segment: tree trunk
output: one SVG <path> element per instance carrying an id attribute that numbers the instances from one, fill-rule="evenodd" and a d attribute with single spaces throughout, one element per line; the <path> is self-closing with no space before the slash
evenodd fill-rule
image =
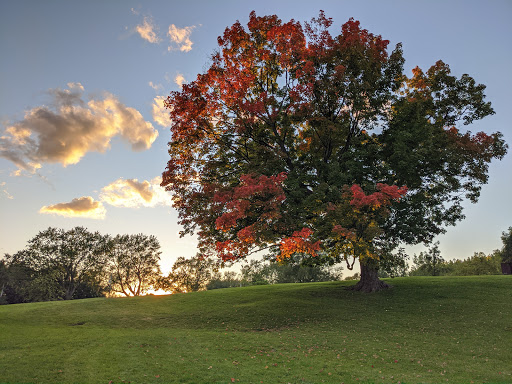
<path id="1" fill-rule="evenodd" d="M 75 281 L 72 277 L 70 282 L 68 286 L 65 289 L 65 300 L 72 300 L 73 298 L 74 293 L 77 287 L 77 284 L 75 284 Z"/>
<path id="2" fill-rule="evenodd" d="M 378 278 L 378 267 L 371 265 L 366 265 L 360 262 L 361 272 L 361 276 L 360 280 L 356 285 L 348 287 L 347 289 L 356 291 L 360 291 L 368 293 L 372 292 L 376 292 L 385 289 L 391 288 L 391 286 L 386 283 L 382 281 Z"/>

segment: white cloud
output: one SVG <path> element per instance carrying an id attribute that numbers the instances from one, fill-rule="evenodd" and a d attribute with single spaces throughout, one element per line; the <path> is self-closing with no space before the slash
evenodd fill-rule
<path id="1" fill-rule="evenodd" d="M 136 179 L 118 179 L 102 189 L 100 196 L 100 200 L 111 205 L 118 207 L 128 207 L 132 208 L 145 207 L 153 207 L 159 205 L 165 205 L 170 206 L 172 202 L 170 195 L 166 192 L 164 188 L 160 186 L 161 181 L 161 177 L 157 177 L 150 181 L 142 181 L 140 182 Z"/>
<path id="2" fill-rule="evenodd" d="M 96 219 L 104 219 L 105 217 L 106 211 L 102 203 L 93 199 L 92 197 L 86 196 L 88 197 L 75 198 L 70 202 L 57 204 L 48 206 L 44 206 L 40 209 L 40 213 L 49 214 L 54 214 L 66 217 L 78 217 Z"/>
<path id="3" fill-rule="evenodd" d="M 78 163 L 88 152 L 104 152 L 110 148 L 110 143 L 113 137 L 119 136 L 131 144 L 132 150 L 137 151 L 149 149 L 159 134 L 150 122 L 145 121 L 140 112 L 121 103 L 114 95 L 106 93 L 103 99 L 92 99 L 88 102 L 84 101 L 82 93 L 84 87 L 78 83 L 70 83 L 68 89 L 52 89 L 47 92 L 52 98 L 51 107 L 43 106 L 32 108 L 26 112 L 24 119 L 2 129 L 4 134 L 0 136 L 0 156 L 14 163 L 19 168 L 14 174 L 18 174 L 23 170 L 33 173 L 45 163 L 59 163 L 65 166 Z"/>
<path id="4" fill-rule="evenodd" d="M 171 125 L 171 121 L 169 116 L 169 112 L 164 105 L 164 101 L 167 98 L 163 96 L 158 96 L 154 98 L 152 106 L 152 113 L 153 121 L 159 125 L 163 127 L 167 127 Z"/>
<path id="5" fill-rule="evenodd" d="M 183 75 L 182 74 L 178 74 L 175 78 L 175 83 L 181 88 L 182 86 L 186 81 Z"/>
<path id="6" fill-rule="evenodd" d="M 158 28 L 154 24 L 151 18 L 144 16 L 143 23 L 135 27 L 136 32 L 140 35 L 141 38 L 153 44 L 157 44 L 162 40 L 158 36 Z"/>
<path id="7" fill-rule="evenodd" d="M 168 48 L 169 51 L 177 49 L 184 52 L 188 52 L 192 50 L 193 43 L 190 39 L 190 36 L 195 26 L 188 26 L 183 28 L 179 28 L 172 24 L 168 28 L 168 35 L 170 39 L 171 44 Z"/>

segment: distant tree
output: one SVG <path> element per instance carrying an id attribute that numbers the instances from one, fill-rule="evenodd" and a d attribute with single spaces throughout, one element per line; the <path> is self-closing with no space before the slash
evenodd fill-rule
<path id="1" fill-rule="evenodd" d="M 247 285 L 241 279 L 237 273 L 233 271 L 225 271 L 223 274 L 219 272 L 213 274 L 209 282 L 207 283 L 206 288 L 208 290 L 218 289 L 225 288 L 239 287 L 243 285 Z"/>
<path id="2" fill-rule="evenodd" d="M 160 245 L 156 237 L 142 234 L 134 235 L 117 235 L 115 238 L 107 237 L 108 260 L 108 264 L 107 268 L 110 280 L 110 288 L 112 292 L 122 293 L 126 296 L 138 296 L 153 288 L 158 288 L 161 275 L 159 263 L 160 259 Z"/>
<path id="3" fill-rule="evenodd" d="M 206 289 L 206 286 L 211 279 L 214 271 L 216 268 L 216 263 L 209 259 L 204 259 L 200 257 L 195 257 L 188 259 L 179 256 L 173 265 L 172 270 L 169 274 L 167 279 L 168 283 L 168 289 L 174 292 L 189 292 L 202 290 Z"/>
<path id="4" fill-rule="evenodd" d="M 427 250 L 429 251 L 421 252 L 418 256 L 414 255 L 413 260 L 413 267 L 409 275 L 418 276 L 427 275 L 434 276 L 438 276 L 444 271 L 443 267 L 445 263 L 443 258 L 439 249 L 439 241 L 434 244 Z"/>
<path id="5" fill-rule="evenodd" d="M 501 274 L 501 253 L 497 250 L 492 253 L 489 256 L 482 252 L 475 252 L 473 256 L 463 260 L 452 260 L 445 262 L 441 269 L 445 270 L 444 274 L 458 276 L 485 275 L 494 275 Z"/>
<path id="6" fill-rule="evenodd" d="M 341 267 L 334 268 L 328 264 L 322 263 L 317 263 L 315 259 L 299 254 L 295 254 L 289 259 L 282 261 L 277 261 L 272 258 L 266 261 L 262 260 L 258 261 L 254 260 L 242 267 L 242 280 L 244 284 L 251 285 L 289 283 L 305 283 L 310 282 L 333 281 L 341 280 Z"/>
<path id="7" fill-rule="evenodd" d="M 184 234 L 198 234 L 201 255 L 217 256 L 224 260 L 239 260 L 258 250 L 274 247 L 282 260 L 300 253 L 330 258 L 337 262 L 345 261 L 349 270 L 358 259 L 361 266 L 361 280 L 353 289 L 369 292 L 388 287 L 378 279 L 379 260 L 389 254 L 381 250 L 404 244 L 427 243 L 463 218 L 462 205 L 464 198 L 477 203 L 482 185 L 488 181 L 488 163 L 504 156 L 507 148 L 501 134 L 472 133 L 458 128 L 495 113 L 484 95 L 485 87 L 466 74 L 459 78 L 452 75 L 448 65 L 439 60 L 425 72 L 416 66 L 410 77 L 404 73 L 401 43 L 388 51 L 389 41 L 362 28 L 353 18 L 344 23 L 339 34 L 331 35 L 332 20 L 323 14 L 303 26 L 294 20 L 284 23 L 275 15 L 259 17 L 252 11 L 246 28 L 237 21 L 218 38 L 219 47 L 206 71 L 179 91 L 172 92 L 166 102 L 172 122 L 169 149 L 170 158 L 161 183 L 172 192 Z"/>
<path id="8" fill-rule="evenodd" d="M 73 298 L 77 287 L 85 281 L 87 276 L 96 271 L 101 271 L 105 263 L 105 253 L 103 237 L 97 232 L 93 233 L 82 227 L 76 227 L 67 231 L 63 229 L 51 228 L 40 232 L 28 242 L 27 248 L 17 256 L 17 261 L 21 262 L 38 273 L 41 280 L 48 284 L 49 280 L 55 280 L 61 289 L 63 299 L 68 300 Z"/>
<path id="9" fill-rule="evenodd" d="M 241 274 L 243 283 L 247 285 L 265 285 L 270 283 L 268 282 L 274 280 L 274 276 L 269 276 L 269 271 L 265 269 L 265 264 L 263 260 L 250 260 L 248 263 L 241 267 Z"/>
<path id="10" fill-rule="evenodd" d="M 349 281 L 356 280 L 360 279 L 360 274 L 358 273 L 353 274 L 355 275 L 350 275 L 344 278 L 345 281 Z"/>
<path id="11" fill-rule="evenodd" d="M 502 261 L 505 262 L 512 262 L 512 227 L 509 227 L 508 232 L 503 232 L 501 238 L 503 243 L 503 247 L 501 251 Z"/>
<path id="12" fill-rule="evenodd" d="M 341 280 L 343 266 L 333 267 L 328 260 L 324 261 L 319 257 L 312 258 L 309 255 L 297 253 L 288 258 L 280 261 L 271 259 L 269 264 L 263 268 L 269 270 L 271 275 L 274 275 L 273 283 L 304 283 L 311 282 L 334 281 Z"/>

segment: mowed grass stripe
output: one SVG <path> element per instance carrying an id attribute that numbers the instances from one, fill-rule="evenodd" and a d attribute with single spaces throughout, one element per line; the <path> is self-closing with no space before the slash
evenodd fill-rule
<path id="1" fill-rule="evenodd" d="M 394 289 L 373 294 L 366 294 L 344 290 L 349 282 L 297 284 L 247 287 L 167 296 L 109 299 L 95 299 L 0 306 L 0 382 L 83 383 L 150 383 L 179 382 L 204 383 L 284 383 L 359 382 L 386 383 L 392 382 L 413 383 L 508 383 L 512 382 L 512 278 L 508 276 L 470 277 L 403 278 L 390 280 Z"/>

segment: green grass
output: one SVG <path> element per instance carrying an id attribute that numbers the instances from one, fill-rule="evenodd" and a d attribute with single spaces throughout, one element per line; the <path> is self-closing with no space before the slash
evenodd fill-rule
<path id="1" fill-rule="evenodd" d="M 476 277 L 403 278 L 391 280 L 394 289 L 374 294 L 366 294 L 344 290 L 347 282 L 261 286 L 165 296 L 110 299 L 95 299 L 0 306 L 0 382 L 83 383 L 157 383 L 172 382 L 211 383 L 272 383 L 447 383 L 512 383 L 512 276 Z"/>

